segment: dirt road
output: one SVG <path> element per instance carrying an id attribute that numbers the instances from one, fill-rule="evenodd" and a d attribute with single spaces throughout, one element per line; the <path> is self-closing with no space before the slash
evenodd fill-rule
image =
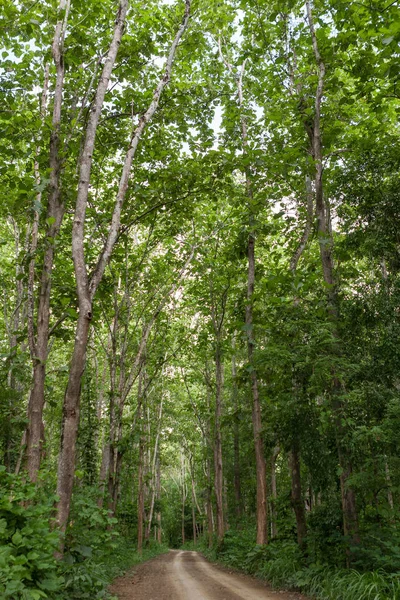
<path id="1" fill-rule="evenodd" d="M 121 600 L 300 600 L 305 598 L 296 593 L 278 592 L 270 590 L 265 583 L 248 576 L 236 573 L 232 573 L 227 570 L 208 563 L 199 553 L 187 551 L 172 551 L 140 565 L 123 577 L 117 579 L 109 590 Z"/>

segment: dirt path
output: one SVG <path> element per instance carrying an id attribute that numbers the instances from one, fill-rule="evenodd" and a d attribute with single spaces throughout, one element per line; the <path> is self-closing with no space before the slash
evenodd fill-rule
<path id="1" fill-rule="evenodd" d="M 227 570 L 208 563 L 199 553 L 187 551 L 172 551 L 140 565 L 123 577 L 117 579 L 109 590 L 121 600 L 306 600 L 304 596 L 294 593 L 273 591 L 263 582 L 242 574 L 232 573 Z"/>

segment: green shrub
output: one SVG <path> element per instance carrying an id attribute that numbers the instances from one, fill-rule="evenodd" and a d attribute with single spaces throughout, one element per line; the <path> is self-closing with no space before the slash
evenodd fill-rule
<path id="1" fill-rule="evenodd" d="M 312 562 L 303 556 L 294 540 L 275 540 L 266 546 L 258 546 L 254 544 L 255 533 L 250 529 L 246 531 L 229 530 L 222 542 L 211 549 L 206 548 L 204 539 L 197 548 L 202 549 L 205 555 L 226 565 L 268 580 L 273 586 L 298 590 L 318 600 L 400 600 L 400 570 L 392 573 L 379 569 L 362 572 L 361 570 L 338 568 L 328 564 Z M 394 538 L 391 545 L 382 534 L 378 541 L 381 548 L 387 553 L 381 556 L 382 563 L 396 565 L 398 547 Z M 359 554 L 353 553 L 362 562 L 362 549 L 358 549 Z M 334 548 L 329 556 L 330 561 L 337 550 L 335 542 Z M 371 539 L 371 553 L 379 553 L 379 546 L 373 552 Z"/>
<path id="2" fill-rule="evenodd" d="M 36 492 L 35 487 L 6 472 L 4 467 L 0 465 L 0 597 L 15 600 L 38 600 L 51 597 L 52 593 L 61 589 L 63 579 L 59 576 L 57 563 L 53 556 L 58 544 L 58 534 L 50 530 L 49 523 L 51 511 L 55 497 L 35 498 Z"/>

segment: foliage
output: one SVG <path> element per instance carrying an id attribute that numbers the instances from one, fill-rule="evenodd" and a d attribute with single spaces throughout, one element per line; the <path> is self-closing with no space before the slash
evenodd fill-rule
<path id="1" fill-rule="evenodd" d="M 3 597 L 18 600 L 38 600 L 42 598 L 52 597 L 53 592 L 59 592 L 63 584 L 64 579 L 60 575 L 57 563 L 53 555 L 58 546 L 59 537 L 57 532 L 51 531 L 50 522 L 53 498 L 42 493 L 40 498 L 37 497 L 35 487 L 6 472 L 4 467 L 0 467 L 0 592 Z"/>
<path id="2" fill-rule="evenodd" d="M 68 558 L 60 565 L 60 571 L 64 578 L 64 584 L 62 590 L 57 597 L 67 600 L 78 600 L 89 599 L 98 600 L 110 597 L 107 588 L 114 578 L 122 575 L 130 568 L 157 555 L 167 551 L 167 547 L 154 544 L 144 549 L 142 554 L 138 554 L 135 541 L 124 539 L 120 539 L 110 548 L 91 556 L 86 548 L 78 548 L 75 553 L 80 555 L 80 559 L 71 564 Z"/>
<path id="3" fill-rule="evenodd" d="M 400 581 L 398 573 L 391 574 L 376 567 L 366 572 L 362 572 L 355 570 L 337 569 L 322 563 L 313 562 L 310 556 L 307 560 L 307 565 L 297 546 L 293 541 L 276 541 L 266 547 L 254 546 L 254 535 L 252 531 L 229 531 L 225 537 L 223 547 L 208 549 L 205 545 L 201 545 L 201 550 L 206 556 L 223 564 L 267 580 L 275 587 L 297 590 L 320 600 L 367 600 L 371 599 L 382 600 L 390 599 L 397 600 L 400 596 Z"/>
<path id="4" fill-rule="evenodd" d="M 140 559 L 132 548 L 144 546 L 143 557 L 163 549 L 153 538 L 173 547 L 202 538 L 200 548 L 227 564 L 321 598 L 395 598 L 399 596 L 400 548 L 400 384 L 400 340 L 399 52 L 400 28 L 397 2 L 379 0 L 360 2 L 256 0 L 193 0 L 188 29 L 179 43 L 169 78 L 162 69 L 183 15 L 184 0 L 131 2 L 95 132 L 89 123 L 96 112 L 96 93 L 115 24 L 116 1 L 56 2 L 52 0 L 3 0 L 0 18 L 2 66 L 0 70 L 0 293 L 3 307 L 0 318 L 0 595 L 14 599 L 107 597 L 106 586 L 118 568 Z M 253 427 L 255 378 L 262 420 L 258 434 L 267 468 L 270 544 L 255 547 L 257 487 Z M 215 541 L 216 475 L 221 472 L 225 534 Z M 96 294 L 90 283 L 101 252 L 113 246 Z M 122 203 L 118 190 L 124 156 L 136 152 Z M 78 188 L 89 162 L 87 205 L 75 215 Z M 144 116 L 158 84 L 168 80 L 150 123 Z M 59 531 L 52 519 L 62 501 L 67 511 Z M 253 240 L 255 244 L 254 292 L 248 278 Z M 84 319 L 80 284 L 91 288 L 82 301 L 91 305 Z M 95 140 L 89 157 L 83 158 L 84 139 Z M 74 346 L 82 350 L 81 360 L 71 369 Z M 83 321 L 87 332 L 85 345 L 75 327 Z M 71 377 L 74 400 L 65 392 Z M 53 552 L 65 545 L 60 563 Z M 131 134 L 144 125 L 140 140 Z"/>

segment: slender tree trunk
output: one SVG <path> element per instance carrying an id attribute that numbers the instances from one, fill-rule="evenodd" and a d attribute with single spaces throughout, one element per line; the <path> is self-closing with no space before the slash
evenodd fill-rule
<path id="1" fill-rule="evenodd" d="M 139 447 L 139 453 L 138 476 L 138 516 L 137 539 L 137 548 L 140 555 L 143 549 L 143 542 L 144 520 L 144 493 L 143 470 L 143 444 L 141 443 Z"/>
<path id="2" fill-rule="evenodd" d="M 108 475 L 108 484 L 109 510 L 111 515 L 115 515 L 116 505 L 116 499 L 121 461 L 121 453 L 119 449 L 119 444 L 122 434 L 122 406 L 123 404 L 120 396 L 114 397 L 112 394 L 110 406 L 110 437 L 109 454 L 110 452 Z"/>
<path id="3" fill-rule="evenodd" d="M 177 47 L 189 23 L 191 0 L 185 0 L 185 9 L 183 19 L 172 43 L 162 77 L 154 91 L 150 104 L 138 123 L 133 129 L 129 145 L 125 156 L 107 239 L 99 256 L 92 275 L 89 280 L 85 254 L 85 219 L 90 185 L 93 154 L 99 121 L 106 93 L 122 37 L 129 0 L 120 0 L 114 27 L 114 31 L 87 123 L 84 143 L 79 162 L 79 180 L 72 231 L 72 251 L 79 307 L 79 315 L 76 332 L 76 340 L 72 357 L 70 375 L 65 400 L 63 427 L 62 440 L 58 472 L 58 489 L 65 490 L 58 503 L 56 520 L 61 530 L 65 530 L 71 499 L 74 464 L 76 439 L 77 430 L 76 419 L 79 415 L 80 389 L 77 378 L 82 376 L 85 364 L 81 362 L 78 370 L 77 363 L 85 360 L 86 348 L 88 335 L 83 335 L 90 323 L 92 316 L 92 303 L 112 254 L 119 235 L 122 211 L 128 187 L 133 160 L 143 132 L 157 110 L 162 92 L 170 80 Z M 156 313 L 146 330 L 149 331 L 158 313 Z"/>
<path id="4" fill-rule="evenodd" d="M 203 433 L 203 441 L 205 448 L 205 465 L 206 489 L 206 494 L 205 509 L 207 524 L 208 547 L 211 548 L 213 543 L 214 529 L 212 493 L 212 460 L 210 451 L 212 444 L 210 419 L 208 416 L 205 422 L 205 429 Z M 206 382 L 206 397 L 207 415 L 210 415 L 211 401 L 211 392 L 210 387 Z"/>
<path id="5" fill-rule="evenodd" d="M 157 523 L 156 530 L 156 540 L 160 545 L 162 541 L 161 516 L 161 511 L 159 506 L 161 499 L 161 465 L 160 458 L 158 455 L 157 459 L 156 474 L 156 499 L 158 508 L 156 514 L 156 519 Z"/>
<path id="6" fill-rule="evenodd" d="M 255 277 L 255 273 L 254 236 L 250 234 L 248 244 L 248 288 L 246 312 L 246 327 L 248 342 L 248 357 L 251 368 L 250 378 L 253 401 L 252 415 L 254 439 L 256 462 L 256 475 L 257 487 L 256 508 L 257 532 L 256 543 L 260 545 L 268 543 L 267 516 L 267 497 L 266 474 L 266 464 L 264 452 L 264 445 L 262 437 L 262 423 L 257 374 L 256 369 L 252 367 L 254 346 L 255 342 L 253 330 L 253 319 L 252 300 L 254 291 Z"/>
<path id="7" fill-rule="evenodd" d="M 277 518 L 277 508 L 276 504 L 277 498 L 277 492 L 276 469 L 276 461 L 278 456 L 280 452 L 279 446 L 275 447 L 271 457 L 271 537 L 275 539 L 278 535 Z"/>
<path id="8" fill-rule="evenodd" d="M 157 430 L 154 448 L 153 458 L 151 470 L 151 497 L 149 515 L 145 538 L 147 542 L 150 538 L 151 529 L 153 518 L 155 501 L 158 493 L 157 488 L 157 481 L 159 465 L 160 462 L 159 457 L 159 442 L 162 422 L 163 404 L 163 397 L 161 394 L 161 397 L 157 422 Z"/>
<path id="9" fill-rule="evenodd" d="M 79 421 L 80 401 L 81 381 L 86 362 L 86 354 L 89 332 L 90 320 L 85 312 L 80 312 L 77 325 L 74 350 L 70 367 L 68 385 L 64 399 L 61 444 L 58 467 L 57 494 L 59 498 L 57 506 L 56 524 L 63 533 L 66 528 L 69 515 L 75 465 L 76 443 Z"/>
<path id="10" fill-rule="evenodd" d="M 214 462 L 214 481 L 216 504 L 217 536 L 219 541 L 223 539 L 225 531 L 223 497 L 223 473 L 222 450 L 221 422 L 222 408 L 223 384 L 223 366 L 221 354 L 219 346 L 219 342 L 217 342 L 217 348 L 215 360 L 216 374 L 216 397 L 215 420 Z"/>
<path id="11" fill-rule="evenodd" d="M 303 498 L 302 499 L 300 454 L 296 443 L 292 445 L 291 453 L 289 453 L 289 465 L 291 476 L 291 502 L 296 518 L 297 534 L 297 538 L 299 546 L 303 551 L 305 551 L 307 530 L 305 512 Z"/>
<path id="12" fill-rule="evenodd" d="M 211 471 L 211 461 L 207 456 L 206 463 L 206 479 L 207 483 L 206 496 L 206 507 L 207 525 L 208 545 L 211 549 L 213 542 L 214 528 L 213 524 L 212 503 L 212 494 Z"/>
<path id="13" fill-rule="evenodd" d="M 181 511 L 181 528 L 182 544 L 185 544 L 185 515 L 186 497 L 187 495 L 185 479 L 186 479 L 185 464 L 185 459 L 184 454 L 182 448 L 181 455 L 181 492 L 182 496 Z"/>
<path id="14" fill-rule="evenodd" d="M 240 459 L 240 439 L 239 416 L 239 410 L 238 393 L 236 377 L 237 377 L 236 368 L 236 358 L 234 353 L 232 359 L 232 386 L 233 404 L 235 413 L 234 428 L 234 483 L 235 505 L 235 509 L 237 521 L 240 521 L 242 514 L 242 501 L 241 482 Z M 233 350 L 235 345 L 233 339 Z"/>
<path id="15" fill-rule="evenodd" d="M 52 48 L 53 59 L 56 69 L 56 78 L 52 122 L 52 128 L 50 138 L 50 178 L 47 211 L 47 220 L 50 224 L 46 233 L 45 250 L 41 275 L 37 316 L 37 329 L 35 342 L 33 322 L 33 297 L 34 263 L 32 258 L 29 267 L 28 330 L 30 348 L 33 364 L 33 381 L 28 403 L 28 424 L 25 435 L 26 443 L 26 458 L 28 475 L 31 482 L 36 482 L 40 466 L 44 428 L 43 424 L 44 392 L 46 369 L 46 363 L 48 355 L 51 287 L 55 248 L 55 239 L 59 232 L 64 213 L 64 205 L 62 200 L 60 179 L 62 166 L 62 161 L 60 157 L 60 133 L 62 100 L 65 70 L 64 61 L 64 37 L 67 23 L 69 7 L 69 0 L 60 0 L 58 9 L 61 16 L 56 25 Z M 32 247 L 35 252 L 37 245 L 38 215 L 35 220 L 32 236 Z M 47 72 L 46 70 L 41 109 L 43 118 L 46 104 L 47 86 Z M 40 176 L 37 168 L 36 177 Z"/>
<path id="16" fill-rule="evenodd" d="M 102 459 L 100 468 L 99 479 L 99 486 L 100 492 L 98 501 L 98 505 L 101 509 L 102 505 L 103 507 L 106 482 L 108 477 L 110 458 L 110 449 L 109 442 L 104 442 L 103 446 L 102 455 Z"/>
<path id="17" fill-rule="evenodd" d="M 144 411 L 143 402 L 143 384 L 144 372 L 142 369 L 139 376 L 138 395 L 138 426 L 140 430 L 139 452 L 138 463 L 138 513 L 137 536 L 137 548 L 140 555 L 142 553 L 143 545 L 144 521 L 144 462 L 145 440 L 143 429 L 143 420 L 142 415 Z"/>
<path id="18" fill-rule="evenodd" d="M 84 230 L 86 206 L 90 183 L 92 160 L 97 128 L 106 92 L 122 36 L 128 4 L 128 0 L 120 0 L 112 38 L 96 92 L 85 133 L 85 139 L 79 163 L 79 178 L 77 198 L 72 233 L 72 253 L 74 262 L 79 308 L 79 315 L 76 328 L 75 342 L 71 361 L 68 384 L 64 399 L 61 441 L 58 468 L 57 493 L 59 497 L 57 508 L 56 522 L 61 531 L 64 532 L 68 521 L 72 493 L 75 464 L 76 443 L 79 419 L 81 380 L 85 368 L 86 354 L 92 310 L 93 295 L 98 287 L 94 286 L 90 291 L 84 252 Z M 59 551 L 63 553 L 63 542 Z"/>
<path id="19" fill-rule="evenodd" d="M 330 227 L 329 208 L 324 196 L 323 181 L 323 150 L 321 128 L 321 106 L 326 72 L 324 63 L 320 54 L 313 19 L 310 1 L 306 0 L 307 14 L 314 52 L 318 70 L 318 80 L 315 98 L 315 110 L 313 131 L 309 133 L 313 156 L 315 163 L 315 190 L 317 225 L 317 229 L 321 261 L 324 280 L 328 288 L 328 312 L 335 327 L 334 335 L 339 345 L 338 318 L 338 306 L 337 283 L 334 270 L 332 232 Z M 355 491 L 351 487 L 349 480 L 352 474 L 352 464 L 345 441 L 345 427 L 343 423 L 343 403 L 340 397 L 342 386 L 337 376 L 333 372 L 332 383 L 332 408 L 334 413 L 339 464 L 341 468 L 340 482 L 341 488 L 344 534 L 350 537 L 355 544 L 359 543 L 359 530 Z"/>
<path id="20" fill-rule="evenodd" d="M 195 482 L 193 476 L 192 479 L 191 483 L 192 487 L 192 518 L 193 536 L 193 540 L 195 546 L 197 544 L 196 513 L 195 491 Z"/>
<path id="21" fill-rule="evenodd" d="M 246 184 L 246 193 L 249 200 L 249 223 L 250 227 L 247 247 L 248 267 L 247 290 L 247 300 L 245 320 L 247 339 L 248 358 L 250 367 L 250 381 L 252 396 L 252 417 L 256 464 L 256 480 L 257 484 L 256 503 L 256 516 L 257 526 L 256 543 L 260 545 L 268 544 L 267 497 L 266 464 L 264 452 L 264 445 L 262 437 L 262 421 L 257 372 L 253 364 L 253 356 L 255 341 L 253 326 L 253 299 L 255 284 L 255 247 L 254 218 L 251 202 L 253 196 L 251 176 L 251 170 L 248 166 L 245 170 Z M 247 121 L 243 111 L 244 98 L 243 93 L 243 81 L 246 65 L 246 59 L 243 63 L 239 74 L 233 72 L 232 64 L 223 56 L 221 42 L 219 42 L 220 55 L 228 70 L 234 77 L 237 88 L 238 99 L 241 112 L 240 120 L 243 154 L 246 155 L 248 148 L 248 140 Z"/>
<path id="22" fill-rule="evenodd" d="M 389 466 L 388 461 L 386 456 L 385 459 L 385 477 L 388 488 L 387 494 L 389 507 L 393 513 L 394 510 L 394 504 L 392 488 L 392 484 Z"/>

